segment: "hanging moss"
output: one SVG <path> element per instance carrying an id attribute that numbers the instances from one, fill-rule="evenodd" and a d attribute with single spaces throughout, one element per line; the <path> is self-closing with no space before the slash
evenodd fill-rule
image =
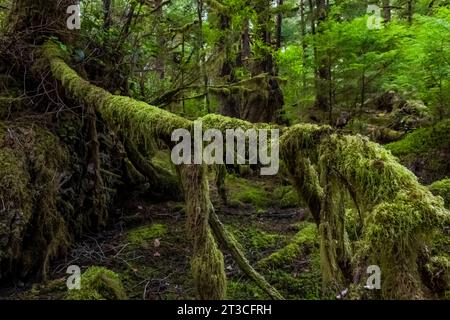
<path id="1" fill-rule="evenodd" d="M 87 269 L 81 276 L 80 290 L 70 290 L 67 297 L 68 300 L 126 300 L 127 298 L 125 291 L 119 276 L 114 272 L 102 267 L 93 266 Z"/>
<path id="2" fill-rule="evenodd" d="M 442 199 L 434 197 L 427 189 L 419 184 L 416 177 L 407 169 L 399 164 L 390 152 L 378 145 L 358 136 L 346 136 L 332 135 L 321 147 L 321 168 L 327 168 L 329 174 L 339 181 L 340 189 L 346 189 L 354 195 L 353 199 L 364 219 L 364 229 L 360 251 L 355 254 L 359 257 L 367 257 L 369 263 L 379 265 L 383 271 L 383 281 L 382 292 L 384 298 L 419 298 L 423 296 L 422 285 L 419 275 L 417 258 L 423 244 L 429 234 L 449 219 L 449 213 L 444 208 Z"/>
<path id="3" fill-rule="evenodd" d="M 327 126 L 320 126 L 308 124 L 292 126 L 286 130 L 282 136 L 280 142 L 280 152 L 291 178 L 292 183 L 297 191 L 299 198 L 303 200 L 308 206 L 317 224 L 320 224 L 321 203 L 324 195 L 323 187 L 320 185 L 318 172 L 312 164 L 311 159 L 317 163 L 318 153 L 317 149 L 320 144 L 321 139 L 331 132 L 331 128 Z"/>

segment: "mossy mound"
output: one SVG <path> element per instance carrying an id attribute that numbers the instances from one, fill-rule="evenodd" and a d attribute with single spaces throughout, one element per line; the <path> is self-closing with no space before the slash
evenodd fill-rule
<path id="1" fill-rule="evenodd" d="M 69 291 L 67 298 L 69 300 L 126 300 L 127 296 L 119 276 L 115 273 L 103 267 L 94 266 L 87 269 L 81 276 L 81 285 L 80 290 L 73 289 Z"/>
<path id="2" fill-rule="evenodd" d="M 67 224 L 58 209 L 61 204 L 59 188 L 68 159 L 67 151 L 61 147 L 57 138 L 50 132 L 35 125 L 0 124 L 0 271 L 0 277 L 14 273 L 23 276 L 36 269 L 41 269 L 44 278 L 47 271 L 49 260 L 65 250 L 70 240 L 67 231 Z"/>
<path id="3" fill-rule="evenodd" d="M 163 237 L 167 233 L 167 229 L 165 225 L 161 224 L 151 224 L 153 225 L 140 227 L 136 229 L 132 230 L 128 233 L 127 238 L 128 242 L 133 246 L 148 247 L 151 242 L 156 239 Z"/>
<path id="4" fill-rule="evenodd" d="M 433 126 L 419 129 L 409 134 L 403 139 L 397 142 L 386 145 L 387 149 L 392 151 L 394 155 L 400 158 L 401 162 L 413 171 L 424 183 L 428 183 L 445 178 L 450 175 L 450 120 L 445 120 Z"/>

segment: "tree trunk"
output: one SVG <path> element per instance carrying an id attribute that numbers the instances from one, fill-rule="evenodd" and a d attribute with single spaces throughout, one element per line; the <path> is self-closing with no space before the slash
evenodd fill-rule
<path id="1" fill-rule="evenodd" d="M 330 88 L 331 80 L 330 63 L 328 58 L 326 54 L 318 52 L 317 45 L 315 49 L 316 55 L 316 63 L 318 66 L 316 77 L 316 99 L 315 106 L 317 109 L 331 113 Z M 319 33 L 323 33 L 323 22 L 327 19 L 328 11 L 326 5 L 325 0 L 318 0 L 316 10 L 315 16 L 317 20 L 317 29 Z M 329 119 L 330 123 L 333 120 Z"/>
<path id="2" fill-rule="evenodd" d="M 72 41 L 78 30 L 69 30 L 67 27 L 67 20 L 69 17 L 67 10 L 69 6 L 78 4 L 80 1 L 70 0 L 17 0 L 13 5 L 9 19 L 12 33 L 20 34 L 22 40 L 28 40 L 33 39 L 42 42 L 44 36 L 57 35 L 62 41 Z"/>
<path id="3" fill-rule="evenodd" d="M 383 13 L 384 21 L 385 23 L 389 23 L 391 20 L 391 7 L 390 0 L 384 0 L 382 1 L 383 9 Z"/>

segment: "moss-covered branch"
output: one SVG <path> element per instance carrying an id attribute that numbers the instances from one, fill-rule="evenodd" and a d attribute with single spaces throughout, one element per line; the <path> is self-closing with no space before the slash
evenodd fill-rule
<path id="1" fill-rule="evenodd" d="M 230 252 L 233 258 L 239 266 L 244 273 L 248 276 L 270 297 L 275 300 L 284 300 L 283 296 L 273 287 L 267 282 L 265 278 L 254 269 L 244 255 L 237 244 L 235 239 L 231 234 L 227 232 L 217 216 L 213 210 L 210 215 L 210 224 L 215 236 Z"/>

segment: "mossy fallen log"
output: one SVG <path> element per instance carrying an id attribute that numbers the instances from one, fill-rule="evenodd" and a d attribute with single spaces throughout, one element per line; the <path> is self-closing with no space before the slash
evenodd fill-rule
<path id="1" fill-rule="evenodd" d="M 133 143 L 144 145 L 151 145 L 154 140 L 163 140 L 168 146 L 172 144 L 171 137 L 173 130 L 182 128 L 192 130 L 194 123 L 188 120 L 161 109 L 146 104 L 127 97 L 115 96 L 102 89 L 91 84 L 82 78 L 66 64 L 64 54 L 55 43 L 49 42 L 43 46 L 43 55 L 49 62 L 54 77 L 59 80 L 71 96 L 95 107 L 109 125 L 118 130 Z M 223 258 L 221 253 L 218 249 L 208 224 L 209 210 L 210 203 L 209 199 L 208 188 L 204 187 L 202 179 L 189 177 L 195 169 L 188 170 L 187 167 L 180 167 L 180 173 L 188 209 L 188 221 L 195 222 L 188 224 L 195 253 L 192 262 L 192 269 L 197 286 L 199 295 L 202 299 L 219 299 L 225 297 L 226 280 L 223 268 Z M 204 128 L 217 128 L 224 131 L 228 128 L 251 128 L 255 126 L 248 122 L 236 119 L 214 115 L 208 115 L 202 119 Z M 200 213 L 196 208 L 192 207 L 193 203 L 200 207 Z M 198 225 L 201 221 L 205 221 L 206 216 L 206 225 Z"/>

